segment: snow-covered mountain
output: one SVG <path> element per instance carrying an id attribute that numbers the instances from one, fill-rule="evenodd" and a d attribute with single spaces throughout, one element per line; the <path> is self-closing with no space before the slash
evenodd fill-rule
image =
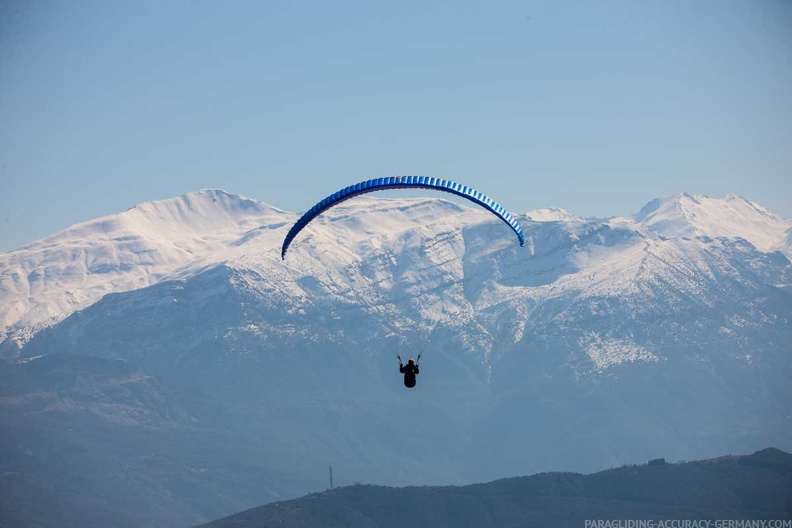
<path id="1" fill-rule="evenodd" d="M 21 346 L 40 329 L 58 322 L 75 311 L 91 306 L 107 294 L 140 289 L 163 281 L 192 276 L 204 269 L 245 253 L 250 248 L 239 249 L 248 240 L 267 230 L 277 230 L 294 219 L 295 215 L 281 211 L 266 204 L 216 190 L 205 190 L 184 195 L 173 199 L 144 203 L 123 212 L 73 226 L 60 233 L 17 250 L 0 254 L 0 339 Z"/>
<path id="2" fill-rule="evenodd" d="M 780 217 L 758 204 L 746 200 L 734 194 L 728 194 L 724 199 L 714 199 L 704 196 L 694 196 L 685 193 L 671 199 L 654 200 L 645 206 L 633 218 L 637 224 L 648 227 L 654 232 L 669 238 L 687 237 L 742 238 L 748 241 L 761 251 L 771 252 L 777 250 L 789 252 L 789 236 L 790 221 Z"/>
<path id="3" fill-rule="evenodd" d="M 126 479 L 103 473 L 108 487 L 122 489 L 137 477 L 147 483 L 140 504 L 157 504 L 170 514 L 190 512 L 189 523 L 322 487 L 327 464 L 337 466 L 337 478 L 386 484 L 461 483 L 546 470 L 589 470 L 661 456 L 679 460 L 768 447 L 792 448 L 792 355 L 792 222 L 736 196 L 714 199 L 684 194 L 652 201 L 630 218 L 584 219 L 557 208 L 518 214 L 527 239 L 522 249 L 506 227 L 487 212 L 441 199 L 359 197 L 325 212 L 295 240 L 284 262 L 280 258 L 280 242 L 299 215 L 214 189 L 141 205 L 122 213 L 82 224 L 19 250 L 0 254 L 0 353 L 5 359 L 7 392 L 0 400 L 0 417 L 22 430 L 6 451 L 25 461 L 28 452 L 85 457 L 118 460 Z M 47 443 L 53 423 L 67 423 L 74 431 L 77 418 L 113 441 L 86 450 L 80 434 L 65 435 L 62 447 Z M 418 388 L 406 392 L 395 372 L 395 354 L 413 355 L 425 351 Z M 39 376 L 54 371 L 78 372 L 67 381 Z M 131 431 L 149 431 L 130 446 L 122 439 Z M 220 486 L 234 492 L 194 493 Z"/>
<path id="4" fill-rule="evenodd" d="M 460 231 L 471 224 L 492 222 L 486 213 L 440 200 L 385 200 L 363 197 L 328 212 L 317 224 L 343 224 L 340 229 L 315 229 L 306 233 L 301 245 L 316 245 L 278 266 L 274 251 L 297 216 L 265 204 L 218 190 L 203 190 L 167 200 L 143 203 L 124 212 L 73 226 L 60 233 L 20 249 L 0 254 L 0 339 L 5 355 L 11 355 L 39 330 L 99 301 L 106 294 L 136 290 L 168 280 L 188 278 L 223 262 L 244 267 L 273 268 L 274 273 L 306 274 L 306 265 L 321 273 L 333 264 L 354 257 L 363 263 L 386 242 L 406 233 L 423 229 L 423 234 L 430 237 L 437 228 Z M 574 243 L 581 233 L 605 229 L 640 235 L 641 241 L 627 252 L 637 253 L 631 261 L 621 248 L 575 256 L 586 261 L 557 263 L 576 267 L 581 289 L 590 290 L 607 275 L 615 289 L 630 289 L 637 262 L 646 262 L 645 251 L 668 239 L 744 239 L 764 253 L 778 251 L 792 257 L 792 222 L 733 194 L 720 199 L 685 194 L 652 201 L 631 217 L 590 222 L 558 208 L 541 209 L 524 214 L 521 219 L 534 233 L 522 262 L 535 259 L 537 248 L 555 228 L 538 228 L 531 223 L 562 223 L 563 235 Z M 502 247 L 508 245 L 507 237 L 495 237 Z M 323 260 L 316 265 L 305 263 L 321 256 Z M 402 242 L 397 242 L 387 251 L 396 252 Z M 345 280 L 350 285 L 359 279 L 349 275 Z M 453 247 L 454 252 L 465 252 L 465 247 Z M 507 275 L 525 275 L 512 269 Z M 625 275 L 624 265 L 634 269 Z"/>

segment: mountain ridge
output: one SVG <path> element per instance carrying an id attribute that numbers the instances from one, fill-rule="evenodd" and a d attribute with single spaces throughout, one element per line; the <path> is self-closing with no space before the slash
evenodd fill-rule
<path id="1" fill-rule="evenodd" d="M 633 465 L 587 474 L 553 472 L 524 477 L 512 477 L 486 483 L 447 487 L 430 486 L 399 488 L 360 485 L 333 489 L 292 500 L 261 506 L 205 524 L 199 528 L 247 528 L 276 525 L 291 528 L 342 526 L 349 528 L 405 526 L 469 526 L 474 527 L 535 526 L 572 527 L 596 520 L 615 522 L 630 519 L 670 520 L 763 519 L 788 519 L 792 514 L 792 456 L 772 447 L 749 455 L 720 457 L 692 462 L 669 464 L 661 457 L 643 465 Z"/>

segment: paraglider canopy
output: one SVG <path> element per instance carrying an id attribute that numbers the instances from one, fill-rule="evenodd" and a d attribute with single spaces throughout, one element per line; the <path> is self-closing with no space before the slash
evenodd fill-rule
<path id="1" fill-rule="evenodd" d="M 520 246 L 524 246 L 524 235 L 522 229 L 510 213 L 499 204 L 487 196 L 467 186 L 447 180 L 432 177 L 420 176 L 394 176 L 369 180 L 346 187 L 327 197 L 315 205 L 302 216 L 292 227 L 284 239 L 282 250 L 282 259 L 285 259 L 286 252 L 292 242 L 299 232 L 315 218 L 323 212 L 336 205 L 357 195 L 381 190 L 405 188 L 424 188 L 451 193 L 467 199 L 483 207 L 494 214 L 509 226 L 516 234 L 520 242 Z"/>

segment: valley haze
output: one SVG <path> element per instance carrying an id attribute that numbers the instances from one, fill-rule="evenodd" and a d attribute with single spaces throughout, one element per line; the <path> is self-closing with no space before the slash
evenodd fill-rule
<path id="1" fill-rule="evenodd" d="M 466 484 L 545 471 L 586 472 L 663 457 L 675 461 L 757 451 L 770 446 L 792 451 L 792 222 L 736 195 L 715 198 L 684 194 L 652 200 L 630 217 L 593 219 L 555 208 L 514 214 L 526 234 L 526 247 L 520 248 L 507 226 L 484 210 L 438 197 L 354 198 L 320 215 L 295 240 L 282 262 L 279 247 L 299 214 L 219 190 L 201 190 L 76 225 L 46 239 L 0 255 L 0 470 L 1 520 L 51 526 L 66 522 L 86 526 L 195 525 L 265 503 L 326 489 L 328 466 L 334 466 L 337 486 L 359 482 L 390 486 Z M 396 356 L 414 357 L 422 351 L 421 372 L 416 389 L 402 387 Z"/>

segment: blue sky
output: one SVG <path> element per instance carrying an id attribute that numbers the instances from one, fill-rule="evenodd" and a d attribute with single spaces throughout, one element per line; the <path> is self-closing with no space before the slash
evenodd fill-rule
<path id="1" fill-rule="evenodd" d="M 732 191 L 792 218 L 792 2 L 781 0 L 620 0 L 505 2 L 376 2 L 232 1 L 0 0 L 0 251 L 11 250 L 85 220 L 124 210 L 138 202 L 171 197 L 200 188 L 219 188 L 300 212 L 344 185 L 374 177 L 401 174 L 426 174 L 459 181 L 489 194 L 514 213 L 553 205 L 582 216 L 629 215 L 653 198 L 684 191 L 718 197 Z"/>

